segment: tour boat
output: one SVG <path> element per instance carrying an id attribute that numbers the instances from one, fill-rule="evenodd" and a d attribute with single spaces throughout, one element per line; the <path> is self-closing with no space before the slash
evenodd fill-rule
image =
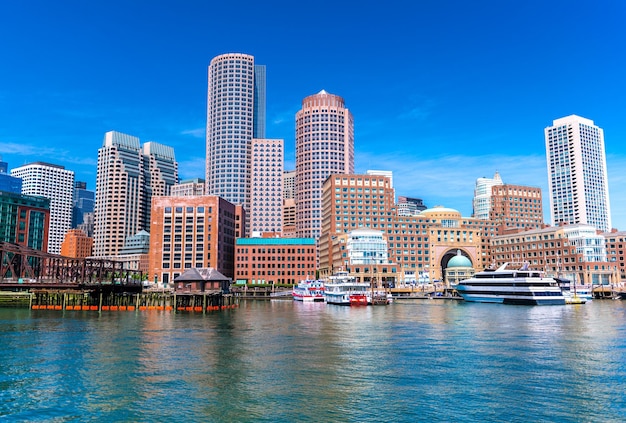
<path id="1" fill-rule="evenodd" d="M 452 286 L 465 301 L 472 302 L 481 302 L 530 305 L 560 305 L 565 304 L 565 297 L 556 279 L 546 276 L 544 272 L 536 270 L 530 270 L 526 262 L 521 268 L 511 268 L 516 263 L 505 263 L 496 270 L 488 269 L 477 273 L 472 277 Z"/>
<path id="2" fill-rule="evenodd" d="M 348 305 L 367 305 L 368 301 L 367 295 L 367 291 L 369 288 L 369 283 L 361 283 L 357 282 L 355 277 L 349 275 L 348 272 L 341 271 L 329 277 L 329 279 L 325 284 L 325 291 L 324 296 L 327 304 Z"/>
<path id="3" fill-rule="evenodd" d="M 324 293 L 325 289 L 324 285 L 324 281 L 318 280 L 311 280 L 307 279 L 299 282 L 293 289 L 292 293 L 294 301 L 312 302 L 318 301 L 323 302 L 324 300 Z"/>

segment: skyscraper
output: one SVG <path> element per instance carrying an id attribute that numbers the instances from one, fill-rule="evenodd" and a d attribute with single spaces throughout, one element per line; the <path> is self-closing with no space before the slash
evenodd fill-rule
<path id="1" fill-rule="evenodd" d="M 75 181 L 73 196 L 73 211 L 72 228 L 76 228 L 84 222 L 85 213 L 93 213 L 95 200 L 95 192 L 87 189 L 87 183 L 83 181 Z M 88 235 L 94 231 L 93 230 L 84 232 Z"/>
<path id="2" fill-rule="evenodd" d="M 177 168 L 173 148 L 155 143 L 147 143 L 141 148 L 139 138 L 114 131 L 106 132 L 102 147 L 98 150 L 98 160 L 94 217 L 94 256 L 100 257 L 117 255 L 119 251 L 124 245 L 126 238 L 150 227 L 150 204 L 153 195 L 169 195 L 170 187 L 178 181 Z"/>
<path id="3" fill-rule="evenodd" d="M 206 194 L 219 196 L 234 204 L 242 204 L 246 210 L 250 211 L 251 146 L 253 138 L 265 139 L 265 66 L 255 65 L 253 56 L 239 53 L 228 53 L 213 58 L 208 68 L 207 122 L 206 139 Z"/>
<path id="4" fill-rule="evenodd" d="M 251 194 L 249 218 L 250 232 L 283 233 L 283 195 L 284 143 L 282 139 L 256 139 L 252 140 L 252 158 L 251 163 L 252 173 Z"/>
<path id="5" fill-rule="evenodd" d="M 611 223 L 609 194 L 603 130 L 595 125 L 593 121 L 576 115 L 571 115 L 553 121 L 553 125 L 545 129 L 545 137 L 550 203 L 550 209 L 552 224 L 566 223 L 587 224 L 605 232 L 611 231 Z"/>
<path id="6" fill-rule="evenodd" d="M 475 218 L 484 220 L 489 219 L 489 215 L 491 204 L 492 187 L 495 186 L 502 185 L 503 182 L 497 170 L 493 178 L 480 177 L 476 181 L 473 202 L 473 217 Z"/>
<path id="7" fill-rule="evenodd" d="M 336 95 L 330 94 L 323 90 L 318 93 L 307 97 L 303 100 L 301 110 L 296 113 L 296 233 L 298 237 L 319 238 L 321 233 L 322 211 L 322 186 L 327 177 L 332 174 L 354 174 L 354 124 L 352 114 L 345 106 L 344 99 Z"/>
<path id="8" fill-rule="evenodd" d="M 59 254 L 63 240 L 67 231 L 71 228 L 73 207 L 74 172 L 66 169 L 62 166 L 41 162 L 35 162 L 11 170 L 11 175 L 22 179 L 22 194 L 47 197 L 50 201 L 50 219 L 48 237 L 48 253 Z"/>

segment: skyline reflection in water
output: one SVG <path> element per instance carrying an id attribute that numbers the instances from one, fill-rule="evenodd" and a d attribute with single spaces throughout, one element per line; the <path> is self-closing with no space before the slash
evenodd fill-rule
<path id="1" fill-rule="evenodd" d="M 623 394 L 626 383 L 626 303 L 618 301 L 595 301 L 579 306 L 526 307 L 429 300 L 398 302 L 388 306 L 355 308 L 284 301 L 244 301 L 239 308 L 205 315 L 162 312 L 65 312 L 0 309 L 0 336 L 3 344 L 0 365 L 0 418 L 18 421 L 284 421 L 520 421 L 621 421 L 626 412 Z"/>

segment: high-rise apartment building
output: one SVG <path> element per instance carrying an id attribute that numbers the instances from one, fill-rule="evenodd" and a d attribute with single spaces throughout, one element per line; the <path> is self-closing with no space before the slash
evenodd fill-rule
<path id="1" fill-rule="evenodd" d="M 98 161 L 94 218 L 94 257 L 115 256 L 124 245 L 126 238 L 150 227 L 150 207 L 152 196 L 168 195 L 171 186 L 178 180 L 173 148 L 155 143 L 146 143 L 142 149 L 139 138 L 114 131 L 105 133 L 103 145 L 98 152 Z"/>
<path id="2" fill-rule="evenodd" d="M 322 224 L 322 186 L 330 174 L 354 174 L 354 125 L 352 113 L 347 109 L 343 98 L 323 91 L 307 97 L 303 100 L 301 109 L 296 114 L 296 204 L 297 211 L 296 222 L 296 233 L 298 237 L 319 238 Z"/>
<path id="3" fill-rule="evenodd" d="M 63 240 L 67 231 L 71 228 L 72 221 L 73 203 L 74 172 L 66 169 L 62 166 L 41 162 L 35 162 L 11 170 L 11 175 L 22 179 L 22 194 L 29 195 L 43 196 L 50 200 L 50 220 L 48 236 L 48 253 L 59 254 Z"/>
<path id="4" fill-rule="evenodd" d="M 595 125 L 593 121 L 576 115 L 571 115 L 553 121 L 553 125 L 545 129 L 545 139 L 550 202 L 551 223 L 556 226 L 561 222 L 587 224 L 605 232 L 611 230 L 611 220 L 606 161 L 603 130 Z"/>
<path id="5" fill-rule="evenodd" d="M 230 53 L 218 56 L 212 59 L 208 69 L 207 119 L 206 142 L 206 194 L 219 196 L 234 204 L 242 204 L 250 212 L 251 178 L 251 147 L 253 138 L 265 139 L 265 66 L 255 65 L 254 56 L 238 53 Z"/>
<path id="6" fill-rule="evenodd" d="M 252 156 L 251 160 L 252 176 L 249 221 L 251 232 L 271 233 L 282 233 L 283 229 L 283 186 L 284 152 L 282 139 L 256 139 L 252 139 Z"/>
<path id="7" fill-rule="evenodd" d="M 485 220 L 489 219 L 489 213 L 491 205 L 492 186 L 503 185 L 503 182 L 497 170 L 493 178 L 488 178 L 482 177 L 477 179 L 476 181 L 473 200 L 473 217 L 477 219 L 481 219 Z"/>

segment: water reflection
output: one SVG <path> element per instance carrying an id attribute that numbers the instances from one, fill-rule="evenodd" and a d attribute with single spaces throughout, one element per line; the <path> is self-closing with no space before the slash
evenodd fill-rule
<path id="1" fill-rule="evenodd" d="M 282 301 L 244 303 L 237 309 L 205 314 L 175 314 L 167 312 L 107 313 L 0 310 L 0 334 L 5 352 L 0 363 L 0 417 L 31 421 L 71 420 L 90 421 L 361 421 L 479 421 L 581 421 L 618 421 L 626 412 L 622 395 L 626 382 L 625 303 L 617 301 L 594 301 L 583 306 L 525 307 L 434 301 L 397 302 L 389 306 L 356 308 Z"/>

